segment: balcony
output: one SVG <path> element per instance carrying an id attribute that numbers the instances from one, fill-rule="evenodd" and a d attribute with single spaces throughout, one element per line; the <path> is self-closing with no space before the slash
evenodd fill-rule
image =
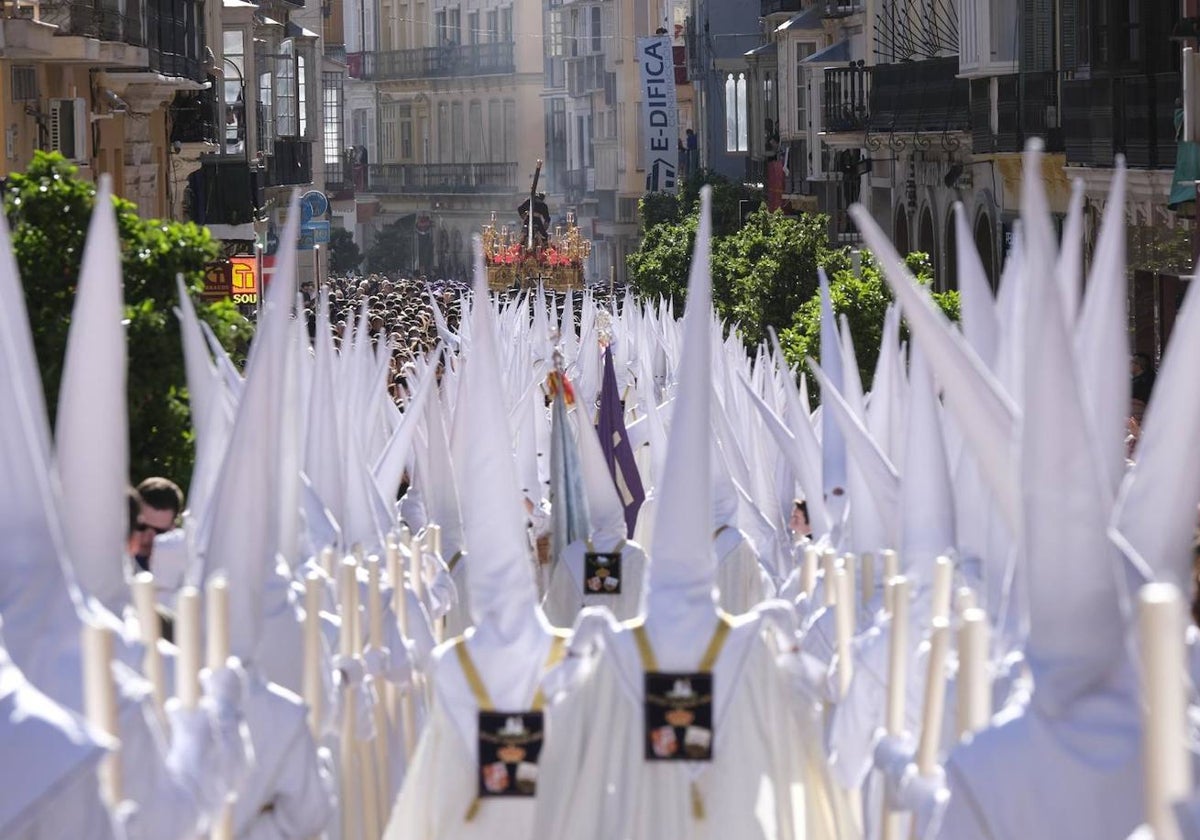
<path id="1" fill-rule="evenodd" d="M 872 67 L 867 118 L 867 128 L 874 133 L 940 133 L 970 130 L 970 92 L 968 80 L 957 78 L 957 56 L 905 63 L 876 65 Z"/>
<path id="2" fill-rule="evenodd" d="M 829 68 L 824 69 L 823 100 L 823 128 L 825 132 L 836 133 L 863 132 L 868 126 L 871 73 L 860 63 L 852 66 Z"/>
<path id="3" fill-rule="evenodd" d="M 57 26 L 59 35 L 87 37 L 103 41 L 124 43 L 141 47 L 146 45 L 143 18 L 140 5 L 135 3 L 127 4 L 97 0 L 51 0 L 40 5 L 41 21 Z"/>
<path id="4" fill-rule="evenodd" d="M 165 76 L 175 76 L 202 81 L 206 78 L 203 66 L 203 46 L 199 36 L 201 12 L 199 3 L 189 0 L 149 0 L 147 7 L 147 36 L 146 45 L 149 49 L 149 67 Z"/>
<path id="5" fill-rule="evenodd" d="M 289 186 L 311 184 L 313 180 L 312 175 L 312 141 L 294 138 L 278 138 L 274 141 L 273 154 L 269 156 L 267 170 L 269 186 Z"/>
<path id="6" fill-rule="evenodd" d="M 352 154 L 345 154 L 335 162 L 326 160 L 324 164 L 324 172 L 325 192 L 332 198 L 343 199 L 352 198 L 355 192 L 354 165 L 352 161 Z"/>
<path id="7" fill-rule="evenodd" d="M 1168 169 L 1174 167 L 1176 156 L 1174 117 L 1176 100 L 1181 94 L 1181 76 L 1176 73 L 1137 76 L 1100 78 L 1085 80 L 1063 80 L 1062 85 L 1062 120 L 1067 162 L 1071 165 L 1112 167 L 1116 153 L 1123 153 L 1131 168 Z"/>
<path id="8" fill-rule="evenodd" d="M 353 78 L 374 81 L 500 75 L 513 74 L 515 70 L 514 42 L 469 45 L 455 45 L 374 53 L 357 53 L 348 56 L 349 75 Z"/>
<path id="9" fill-rule="evenodd" d="M 992 129 L 992 110 L 990 79 L 975 79 L 971 81 L 971 116 L 972 148 L 975 153 L 1018 153 L 1023 151 L 1027 138 L 1042 137 L 1048 152 L 1063 152 L 1063 134 L 1061 126 L 1057 79 L 1057 75 L 1052 72 L 1041 72 L 997 77 L 995 133 Z"/>
<path id="10" fill-rule="evenodd" d="M 203 225 L 227 225 L 233 227 L 251 225 L 264 203 L 262 193 L 264 174 L 261 169 L 240 158 L 213 156 L 202 160 L 200 170 L 189 178 L 191 220 Z"/>
<path id="11" fill-rule="evenodd" d="M 473 193 L 504 194 L 517 192 L 517 162 L 500 163 L 454 164 L 368 164 L 367 192 L 378 194 L 428 194 Z"/>
<path id="12" fill-rule="evenodd" d="M 803 2 L 803 0 L 760 0 L 760 17 L 766 17 L 777 14 L 796 14 L 804 9 L 802 8 L 813 4 L 810 2 Z"/>

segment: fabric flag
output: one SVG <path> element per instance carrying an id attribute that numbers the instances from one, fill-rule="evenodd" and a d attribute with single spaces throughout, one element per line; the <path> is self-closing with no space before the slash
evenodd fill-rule
<path id="1" fill-rule="evenodd" d="M 624 411 L 619 394 L 610 344 L 605 351 L 599 409 L 598 432 L 601 446 L 624 508 L 628 536 L 632 538 L 639 511 L 645 499 L 645 493 L 636 464 L 632 445 L 624 423 Z"/>
<path id="2" fill-rule="evenodd" d="M 591 526 L 578 449 L 567 419 L 568 402 L 574 404 L 574 389 L 565 374 L 559 369 L 550 374 L 546 387 L 552 397 L 551 461 L 550 496 L 552 522 L 551 537 L 552 562 L 557 563 L 564 549 L 571 543 L 588 539 L 591 531 Z"/>

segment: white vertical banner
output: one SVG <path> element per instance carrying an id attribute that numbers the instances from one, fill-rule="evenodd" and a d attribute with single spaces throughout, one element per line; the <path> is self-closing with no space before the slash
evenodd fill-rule
<path id="1" fill-rule="evenodd" d="M 637 48 L 640 65 L 640 88 L 642 104 L 643 147 L 646 176 L 646 191 L 675 194 L 678 186 L 678 113 L 671 36 L 638 37 Z"/>

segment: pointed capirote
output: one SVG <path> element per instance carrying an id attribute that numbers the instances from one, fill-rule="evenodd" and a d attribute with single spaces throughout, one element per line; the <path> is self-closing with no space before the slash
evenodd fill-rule
<path id="1" fill-rule="evenodd" d="M 490 622 L 503 637 L 513 637 L 536 618 L 536 593 L 530 547 L 525 528 L 526 517 L 518 488 L 508 416 L 498 368 L 499 350 L 494 313 L 488 302 L 488 291 L 481 242 L 477 235 L 473 239 L 474 261 L 474 302 L 470 315 L 471 344 L 456 412 L 466 419 L 468 432 L 463 436 L 461 466 L 457 452 L 453 453 L 459 474 L 471 477 L 459 488 L 468 558 L 468 597 L 472 619 L 477 626 Z"/>
<path id="2" fill-rule="evenodd" d="M 808 363 L 821 387 L 825 433 L 836 426 L 844 436 L 847 451 L 852 454 L 855 466 L 862 471 L 867 491 L 874 502 L 879 520 L 879 529 L 886 538 L 885 543 L 871 550 L 881 550 L 888 545 L 897 545 L 899 540 L 900 477 L 895 467 L 879 447 L 843 396 L 816 361 L 810 358 Z"/>
<path id="3" fill-rule="evenodd" d="M 1072 192 L 1060 242 L 1058 259 L 1054 270 L 1062 298 L 1064 314 L 1070 324 L 1076 323 L 1082 299 L 1083 265 L 1083 218 L 1085 185 L 1082 179 L 1077 178 L 1072 180 Z M 1119 156 L 1117 167 L 1123 172 L 1124 166 L 1123 156 Z"/>
<path id="4" fill-rule="evenodd" d="M 806 378 L 800 374 L 798 387 L 795 371 L 786 367 L 783 371 L 784 413 L 780 418 L 791 433 L 796 443 L 796 449 L 792 464 L 804 493 L 814 539 L 829 534 L 833 525 L 825 503 L 821 470 L 822 466 L 820 445 L 810 417 Z M 784 355 L 776 334 L 772 328 L 770 335 L 778 357 L 783 359 Z"/>
<path id="5" fill-rule="evenodd" d="M 424 402 L 425 424 L 427 443 L 425 464 L 428 472 L 419 481 L 421 493 L 430 519 L 441 527 L 442 553 L 447 562 L 464 549 L 464 538 L 460 489 L 461 483 L 456 474 L 457 465 L 453 462 L 446 430 L 443 408 L 441 401 L 435 392 Z"/>
<path id="6" fill-rule="evenodd" d="M 601 537 L 605 542 L 622 540 L 626 535 L 625 511 L 594 428 L 580 412 L 574 412 L 574 419 L 584 491 L 586 496 L 591 535 Z"/>
<path id="7" fill-rule="evenodd" d="M 120 241 L 109 176 L 101 176 L 84 248 L 60 382 L 55 437 L 55 461 L 62 492 L 61 501 L 62 523 L 67 552 L 75 568 L 77 581 L 85 594 L 96 598 L 117 616 L 130 599 L 123 553 L 128 529 L 127 487 L 129 483 L 129 450 L 127 402 L 127 358 Z"/>
<path id="8" fill-rule="evenodd" d="M 323 288 L 318 301 L 314 342 L 315 362 L 312 388 L 308 407 L 307 439 L 305 443 L 304 471 L 318 496 L 340 525 L 345 501 L 343 468 L 344 456 L 336 402 L 338 398 L 335 386 L 337 359 L 329 317 L 329 288 Z"/>
<path id="9" fill-rule="evenodd" d="M 282 413 L 299 409 L 286 404 L 292 340 L 290 321 L 296 289 L 296 247 L 299 231 L 299 193 L 294 190 L 280 243 L 282 255 L 267 293 L 245 369 L 245 384 L 237 409 L 236 420 L 214 490 L 209 518 L 198 536 L 204 578 L 223 572 L 229 582 L 230 649 L 242 662 L 254 662 L 262 628 L 265 582 L 276 561 L 279 518 L 277 492 L 282 463 L 278 430 L 283 425 Z"/>
<path id="10" fill-rule="evenodd" d="M 58 511 L 58 481 L 51 467 L 49 424 L 21 282 L 11 250 L 8 225 L 0 212 L 0 429 L 4 430 L 0 437 L 0 618 L 4 623 L 5 646 L 12 660 L 30 682 L 57 701 L 82 709 L 78 651 L 81 614 L 87 612 L 64 548 Z"/>
<path id="11" fill-rule="evenodd" d="M 823 423 L 821 439 L 822 449 L 822 476 L 826 506 L 830 514 L 834 531 L 838 534 L 846 513 L 847 493 L 847 463 L 846 444 L 841 427 L 836 423 Z M 820 329 L 819 346 L 821 363 L 827 367 L 827 380 L 832 388 L 840 391 L 843 383 L 843 361 L 841 357 L 841 343 L 832 306 L 829 280 L 823 269 L 819 269 L 820 317 Z M 826 386 L 822 385 L 822 402 Z"/>
<path id="12" fill-rule="evenodd" d="M 1113 519 L 1113 537 L 1131 563 L 1147 581 L 1169 581 L 1185 592 L 1193 585 L 1193 547 L 1197 506 L 1200 501 L 1200 447 L 1195 444 L 1196 429 L 1200 427 L 1200 379 L 1195 375 L 1200 359 L 1200 292 L 1191 286 L 1173 326 L 1167 351 L 1163 358 L 1135 453 L 1136 460 L 1123 482 Z"/>
<path id="13" fill-rule="evenodd" d="M 1126 374 L 1130 354 L 1127 279 L 1125 203 L 1127 177 L 1124 156 L 1118 157 L 1089 275 L 1083 305 L 1074 329 L 1074 343 L 1096 457 L 1102 465 L 1102 474 L 1111 493 L 1115 494 L 1125 472 L 1124 436 L 1131 403 L 1131 378 Z"/>
<path id="14" fill-rule="evenodd" d="M 1105 498 L 1102 473 L 1089 440 L 1089 425 L 1074 357 L 1071 333 L 1062 309 L 1061 295 L 1051 278 L 1043 270 L 1025 278 L 1029 289 L 1026 317 L 1025 393 L 1019 460 L 1023 509 L 1023 556 L 1018 582 L 1028 602 L 1029 636 L 1024 650 L 1036 684 L 1032 701 L 1044 714 L 1054 717 L 1106 677 L 1121 659 L 1124 630 L 1118 598 L 1115 552 L 1105 534 L 1110 510 Z M 1030 255 L 1043 254 L 1051 238 L 1041 182 L 1027 177 L 1021 201 L 1027 248 L 1024 271 L 1038 271 Z M 1025 157 L 1026 171 L 1039 169 L 1040 144 L 1030 142 Z"/>
<path id="15" fill-rule="evenodd" d="M 1015 466 L 1015 443 L 1018 412 L 1016 406 L 989 370 L 914 279 L 888 238 L 861 205 L 855 205 L 850 212 L 868 245 L 884 270 L 884 276 L 900 303 L 907 322 L 942 388 L 946 406 L 951 411 L 980 462 L 981 468 L 994 494 L 1001 514 L 1012 533 L 1019 533 L 1020 515 L 1020 497 Z"/>
<path id="16" fill-rule="evenodd" d="M 449 328 L 435 295 L 430 291 L 428 295 L 437 333 L 440 341 L 453 350 L 457 350 L 460 345 L 460 341 L 459 336 L 455 335 Z"/>
<path id="17" fill-rule="evenodd" d="M 901 483 L 902 533 L 900 558 L 905 572 L 920 585 L 932 583 L 933 563 L 939 555 L 950 553 L 956 547 L 954 501 L 939 405 L 930 370 L 920 350 L 913 353 L 910 367 L 905 468 Z"/>
<path id="18" fill-rule="evenodd" d="M 424 404 L 436 384 L 436 371 L 431 367 L 426 370 L 415 385 L 415 390 L 406 406 L 400 423 L 393 431 L 385 447 L 374 464 L 373 473 L 379 492 L 384 499 L 393 501 L 397 499 L 418 427 L 423 415 Z"/>
<path id="19" fill-rule="evenodd" d="M 885 315 L 877 363 L 873 374 L 869 402 L 866 408 L 866 428 L 898 470 L 903 470 L 903 421 L 897 383 L 897 368 L 903 363 L 899 356 L 900 309 L 894 303 L 889 305 Z"/>
<path id="20" fill-rule="evenodd" d="M 678 612 L 681 604 L 711 605 L 714 599 L 717 571 L 709 528 L 695 527 L 712 509 L 711 460 L 711 284 L 710 263 L 712 230 L 710 186 L 701 189 L 700 216 L 691 263 L 680 361 L 676 376 L 678 387 L 670 425 L 665 462 L 657 495 L 648 581 L 647 614 Z"/>
<path id="21" fill-rule="evenodd" d="M 176 283 L 179 305 L 175 312 L 179 321 L 184 358 L 189 408 L 198 460 L 206 444 L 204 428 L 215 397 L 217 371 L 201 330 L 196 310 L 182 275 L 176 275 Z"/>
<path id="22" fill-rule="evenodd" d="M 996 303 L 967 218 L 966 211 L 961 203 L 956 202 L 954 209 L 955 216 L 957 267 L 963 333 L 970 345 L 989 369 L 994 369 L 999 340 L 999 328 Z"/>

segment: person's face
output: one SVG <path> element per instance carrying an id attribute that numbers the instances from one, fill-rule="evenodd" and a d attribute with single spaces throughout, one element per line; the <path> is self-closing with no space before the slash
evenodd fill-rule
<path id="1" fill-rule="evenodd" d="M 154 537 L 172 530 L 175 526 L 175 515 L 170 509 L 158 509 L 142 504 L 133 533 L 130 537 L 130 552 L 132 556 L 144 557 L 149 558 L 152 554 Z"/>
<path id="2" fill-rule="evenodd" d="M 789 523 L 789 527 L 796 536 L 811 536 L 811 527 L 804 511 L 800 506 L 794 504 Z"/>

